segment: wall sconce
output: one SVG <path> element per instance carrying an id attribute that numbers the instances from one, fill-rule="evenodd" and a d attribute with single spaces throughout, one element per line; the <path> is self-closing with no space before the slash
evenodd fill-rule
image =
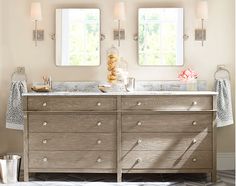
<path id="1" fill-rule="evenodd" d="M 117 21 L 118 21 L 118 30 L 114 30 L 113 35 L 114 33 L 114 40 L 118 40 L 118 46 L 120 46 L 120 42 L 121 38 L 123 41 L 125 38 L 125 30 L 123 29 L 121 29 L 121 21 L 125 20 L 126 19 L 125 8 L 125 3 L 123 2 L 118 2 L 115 4 L 114 11 L 114 20 Z"/>
<path id="2" fill-rule="evenodd" d="M 202 47 L 204 44 L 204 40 L 206 40 L 206 29 L 204 29 L 204 20 L 208 19 L 208 2 L 205 0 L 199 0 L 197 3 L 196 15 L 198 19 L 201 19 L 201 29 L 196 29 L 195 32 L 195 40 L 203 42 L 202 43 Z"/>
<path id="3" fill-rule="evenodd" d="M 37 41 L 40 41 L 44 39 L 44 31 L 42 30 L 38 30 L 38 21 L 41 21 L 42 20 L 42 16 L 41 5 L 39 2 L 33 2 L 31 5 L 31 18 L 33 22 L 34 20 L 35 24 L 35 30 L 33 30 L 33 39 L 35 42 L 35 46 L 37 46 Z"/>

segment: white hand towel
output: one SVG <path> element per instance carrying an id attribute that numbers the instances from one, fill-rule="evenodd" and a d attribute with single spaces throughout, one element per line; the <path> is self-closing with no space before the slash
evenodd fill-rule
<path id="1" fill-rule="evenodd" d="M 216 91 L 218 92 L 217 99 L 217 118 L 216 116 L 217 127 L 222 127 L 230 125 L 234 123 L 233 118 L 232 106 L 231 97 L 231 92 L 230 81 L 227 79 L 219 79 L 217 80 L 216 81 Z"/>
<path id="2" fill-rule="evenodd" d="M 23 130 L 24 128 L 23 108 L 22 92 L 23 93 L 27 92 L 27 88 L 26 81 L 12 81 L 10 91 L 8 102 L 6 117 L 6 128 L 19 130 Z"/>

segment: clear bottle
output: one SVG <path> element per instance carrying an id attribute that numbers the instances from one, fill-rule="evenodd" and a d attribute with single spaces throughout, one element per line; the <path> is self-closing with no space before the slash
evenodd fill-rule
<path id="1" fill-rule="evenodd" d="M 117 81 L 117 66 L 119 59 L 119 52 L 117 48 L 113 46 L 109 49 L 108 48 L 107 55 L 107 62 L 108 74 L 107 78 L 109 83 L 115 84 Z"/>

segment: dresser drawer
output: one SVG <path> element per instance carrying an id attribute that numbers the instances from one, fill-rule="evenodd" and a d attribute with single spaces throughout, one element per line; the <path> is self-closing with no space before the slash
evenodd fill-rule
<path id="1" fill-rule="evenodd" d="M 123 152 L 122 163 L 122 168 L 131 170 L 134 169 L 211 169 L 212 167 L 212 152 L 210 151 L 194 151 L 196 152 L 190 151 L 186 152 L 182 151 L 133 151 L 131 152 Z"/>
<path id="2" fill-rule="evenodd" d="M 185 111 L 194 110 L 212 110 L 212 103 L 213 101 L 211 96 L 144 96 L 137 96 L 133 97 L 126 96 L 122 97 L 122 109 L 129 110 L 181 110 Z"/>
<path id="3" fill-rule="evenodd" d="M 212 150 L 212 134 L 210 133 L 203 132 L 201 133 L 123 133 L 122 136 L 122 150 L 126 151 L 137 150 L 141 150 L 145 151 L 148 150 L 152 151 L 159 150 L 168 151 L 172 151 L 197 150 L 203 150 L 208 151 Z"/>
<path id="4" fill-rule="evenodd" d="M 111 133 L 115 133 L 116 129 L 116 115 L 98 115 L 68 114 L 29 114 L 29 131 L 32 132 L 64 132 L 64 133 L 69 132 L 95 132 L 100 133 L 98 132 Z"/>
<path id="5" fill-rule="evenodd" d="M 29 133 L 29 150 L 32 151 L 44 151 L 65 150 L 115 150 L 116 148 L 116 139 L 115 141 L 116 136 L 114 134 L 102 133 L 95 133 L 97 134 L 91 133 Z"/>
<path id="6" fill-rule="evenodd" d="M 212 130 L 212 117 L 213 119 L 212 113 L 191 114 L 180 114 L 170 113 L 172 114 L 166 113 L 161 113 L 163 114 L 149 115 L 122 115 L 122 132 L 132 133 L 135 132 L 169 132 L 200 132 L 204 131 L 207 132 L 211 132 Z"/>
<path id="7" fill-rule="evenodd" d="M 35 151 L 34 151 L 29 152 L 29 168 L 34 169 L 90 169 L 88 168 L 93 169 L 95 168 L 100 169 L 114 169 L 116 166 L 116 156 L 114 151 Z"/>
<path id="8" fill-rule="evenodd" d="M 116 98 L 112 97 L 51 97 L 48 96 L 44 97 L 29 97 L 28 100 L 28 110 L 31 111 L 84 111 L 100 111 L 104 110 L 108 111 L 117 109 L 116 108 Z"/>

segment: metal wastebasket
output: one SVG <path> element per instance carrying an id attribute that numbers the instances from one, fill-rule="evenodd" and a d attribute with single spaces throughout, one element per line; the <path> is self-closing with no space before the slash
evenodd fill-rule
<path id="1" fill-rule="evenodd" d="M 17 155 L 4 155 L 0 160 L 0 172 L 1 178 L 3 183 L 7 184 L 12 183 L 17 183 L 15 182 L 19 181 L 20 172 L 21 160 L 21 156 Z"/>

